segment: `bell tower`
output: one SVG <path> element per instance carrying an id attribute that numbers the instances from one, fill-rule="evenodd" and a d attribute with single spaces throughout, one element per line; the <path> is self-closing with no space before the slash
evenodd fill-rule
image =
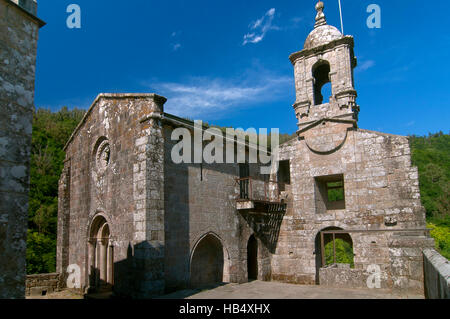
<path id="1" fill-rule="evenodd" d="M 298 135 L 312 126 L 328 121 L 352 124 L 353 128 L 357 126 L 359 107 L 356 103 L 357 92 L 354 87 L 353 69 L 358 65 L 353 51 L 354 41 L 352 36 L 345 36 L 336 28 L 327 24 L 323 2 L 319 1 L 316 5 L 317 14 L 314 29 L 308 36 L 304 44 L 303 50 L 292 54 L 290 60 L 294 67 L 296 94 L 296 100 L 294 107 L 298 121 Z M 331 97 L 323 96 L 322 90 L 327 83 L 331 83 Z M 329 98 L 329 102 L 323 101 Z"/>

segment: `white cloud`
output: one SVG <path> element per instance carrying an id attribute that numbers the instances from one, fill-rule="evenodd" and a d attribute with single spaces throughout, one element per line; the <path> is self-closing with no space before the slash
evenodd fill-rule
<path id="1" fill-rule="evenodd" d="M 189 80 L 184 83 L 166 82 L 152 83 L 146 86 L 150 87 L 157 92 L 167 97 L 168 101 L 165 106 L 166 112 L 181 116 L 205 116 L 215 114 L 216 116 L 219 112 L 230 111 L 245 106 L 251 106 L 257 103 L 262 103 L 275 100 L 286 94 L 286 93 L 293 81 L 290 77 L 278 76 L 273 76 L 266 74 L 258 77 L 258 79 L 238 80 L 232 80 L 204 78 L 194 78 Z M 254 83 L 250 85 L 247 83 Z"/>
<path id="2" fill-rule="evenodd" d="M 366 60 L 368 61 L 365 61 L 359 65 L 359 70 L 361 71 L 365 71 L 374 66 L 375 66 L 375 61 L 371 60 Z"/>
<path id="3" fill-rule="evenodd" d="M 179 40 L 181 33 L 181 31 L 175 31 L 171 33 L 171 38 L 173 39 L 170 45 L 171 46 L 173 51 L 178 51 L 182 46 Z"/>
<path id="4" fill-rule="evenodd" d="M 290 26 L 286 27 L 289 28 L 294 29 L 299 27 L 300 23 L 305 19 L 302 17 L 295 17 L 290 20 L 291 23 Z"/>
<path id="5" fill-rule="evenodd" d="M 275 12 L 276 12 L 275 8 L 272 8 L 266 12 L 261 18 L 249 25 L 250 31 L 244 36 L 243 41 L 243 45 L 250 43 L 256 44 L 262 41 L 269 30 L 278 30 L 280 29 L 272 24 L 275 16 Z"/>
<path id="6" fill-rule="evenodd" d="M 181 44 L 179 43 L 175 43 L 177 44 L 173 44 L 172 47 L 173 51 L 176 51 L 181 48 Z"/>

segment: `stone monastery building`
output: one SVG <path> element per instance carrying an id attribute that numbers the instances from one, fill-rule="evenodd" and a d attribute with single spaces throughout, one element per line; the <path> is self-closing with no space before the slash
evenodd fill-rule
<path id="1" fill-rule="evenodd" d="M 119 296 L 148 298 L 183 288 L 226 282 L 243 283 L 253 279 L 312 285 L 316 284 L 343 287 L 368 288 L 368 281 L 380 287 L 423 292 L 423 248 L 433 248 L 434 243 L 426 231 L 425 212 L 421 205 L 417 169 L 411 166 L 410 147 L 406 137 L 369 131 L 358 128 L 358 106 L 353 74 L 357 62 L 353 52 L 354 40 L 326 22 L 323 3 L 319 0 L 315 28 L 308 36 L 302 50 L 291 55 L 290 60 L 294 68 L 296 96 L 294 108 L 298 123 L 297 138 L 280 145 L 279 172 L 269 175 L 260 175 L 260 164 L 175 164 L 171 158 L 172 148 L 179 142 L 171 140 L 172 130 L 182 127 L 192 130 L 193 123 L 164 112 L 165 98 L 154 94 L 100 94 L 96 99 L 66 145 L 66 159 L 59 186 L 57 272 L 67 275 L 67 267 L 77 265 L 81 271 L 81 288 L 87 291 L 111 289 Z M 353 262 L 340 264 L 334 256 L 324 256 L 325 247 L 340 240 L 353 250 Z M 321 92 L 326 83 L 331 83 L 332 95 L 326 104 Z"/>

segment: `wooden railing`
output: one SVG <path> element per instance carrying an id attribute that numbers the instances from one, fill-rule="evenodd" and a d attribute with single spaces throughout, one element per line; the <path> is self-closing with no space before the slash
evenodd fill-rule
<path id="1" fill-rule="evenodd" d="M 269 202 L 278 202 L 280 199 L 280 191 L 284 189 L 284 184 L 280 183 L 276 181 L 268 181 L 256 180 L 251 177 L 244 178 L 237 178 L 236 182 L 239 188 L 239 193 L 236 200 L 254 200 Z M 275 186 L 272 192 L 274 194 L 270 197 L 271 186 Z"/>

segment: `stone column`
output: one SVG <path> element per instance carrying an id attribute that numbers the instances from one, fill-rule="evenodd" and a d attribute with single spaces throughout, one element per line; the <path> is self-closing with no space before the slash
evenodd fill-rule
<path id="1" fill-rule="evenodd" d="M 108 253 L 107 260 L 108 260 L 107 267 L 107 283 L 111 285 L 115 284 L 114 283 L 114 275 L 113 271 L 114 265 L 114 251 L 113 246 L 111 241 L 108 242 L 108 246 L 107 255 Z"/>
<path id="2" fill-rule="evenodd" d="M 90 239 L 88 243 L 88 274 L 87 272 L 88 278 L 88 288 L 96 287 L 95 286 L 95 275 L 96 255 L 96 240 Z"/>
<path id="3" fill-rule="evenodd" d="M 94 286 L 96 290 L 100 285 L 100 279 L 101 259 L 101 242 L 98 238 L 96 241 L 95 252 L 95 274 L 94 276 L 95 284 Z"/>
<path id="4" fill-rule="evenodd" d="M 107 255 L 107 240 L 101 238 L 100 243 L 100 266 L 99 264 L 100 278 L 102 284 L 103 284 L 107 282 L 107 266 L 108 262 Z"/>
<path id="5" fill-rule="evenodd" d="M 154 94 L 141 96 L 134 102 L 142 115 L 140 119 L 140 132 L 135 142 L 136 160 L 134 167 L 134 197 L 137 208 L 134 216 L 135 234 L 135 242 L 134 247 L 136 266 L 135 284 L 136 298 L 148 298 L 162 294 L 165 288 L 164 273 L 164 246 L 165 242 L 164 225 L 164 143 L 162 121 L 165 98 Z"/>

